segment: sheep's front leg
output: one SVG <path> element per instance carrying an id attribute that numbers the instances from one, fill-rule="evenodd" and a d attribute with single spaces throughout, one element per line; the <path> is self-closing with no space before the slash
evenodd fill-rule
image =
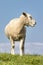
<path id="1" fill-rule="evenodd" d="M 13 40 L 11 36 L 10 38 L 11 46 L 11 54 L 14 55 L 15 53 L 14 54 L 14 49 L 15 45 Z"/>
<path id="2" fill-rule="evenodd" d="M 24 38 L 20 40 L 20 56 L 24 55 L 24 40 L 25 42 Z"/>

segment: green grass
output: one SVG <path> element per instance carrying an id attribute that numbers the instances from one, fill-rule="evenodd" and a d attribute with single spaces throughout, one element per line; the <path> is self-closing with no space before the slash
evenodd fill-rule
<path id="1" fill-rule="evenodd" d="M 4 54 L 0 53 L 0 65 L 43 65 L 43 56 L 33 55 L 26 55 L 22 56 L 16 55 Z"/>

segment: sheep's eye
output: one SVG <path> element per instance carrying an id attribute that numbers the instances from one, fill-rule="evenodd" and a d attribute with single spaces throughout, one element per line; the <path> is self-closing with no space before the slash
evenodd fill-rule
<path id="1" fill-rule="evenodd" d="M 31 20 L 33 19 L 31 18 L 33 17 L 29 16 Z"/>

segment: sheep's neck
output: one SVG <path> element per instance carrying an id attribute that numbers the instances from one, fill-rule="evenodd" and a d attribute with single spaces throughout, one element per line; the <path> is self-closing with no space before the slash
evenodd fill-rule
<path id="1" fill-rule="evenodd" d="M 16 18 L 12 24 L 14 25 L 11 25 L 10 29 L 12 34 L 13 31 L 13 34 L 17 35 L 23 30 L 24 26 L 24 20 L 21 20 L 19 17 L 17 20 Z"/>
<path id="2" fill-rule="evenodd" d="M 19 34 L 24 27 L 24 21 L 22 20 L 20 20 L 18 24 L 17 29 L 17 30 Z"/>

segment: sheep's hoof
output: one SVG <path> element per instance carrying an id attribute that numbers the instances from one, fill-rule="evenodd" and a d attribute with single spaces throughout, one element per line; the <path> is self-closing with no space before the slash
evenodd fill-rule
<path id="1" fill-rule="evenodd" d="M 11 55 L 15 55 L 14 51 L 11 51 Z"/>
<path id="2" fill-rule="evenodd" d="M 25 54 L 20 54 L 20 56 L 23 56 Z"/>

